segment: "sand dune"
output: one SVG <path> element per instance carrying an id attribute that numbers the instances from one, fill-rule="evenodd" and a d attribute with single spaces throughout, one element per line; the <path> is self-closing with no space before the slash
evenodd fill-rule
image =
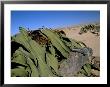
<path id="1" fill-rule="evenodd" d="M 67 37 L 75 39 L 79 41 L 83 41 L 87 46 L 93 49 L 93 56 L 97 56 L 100 57 L 100 36 L 97 36 L 89 32 L 82 34 L 83 35 L 78 34 L 80 30 L 80 27 L 78 27 L 74 28 L 76 27 L 69 29 L 63 29 L 63 30 L 66 34 Z"/>

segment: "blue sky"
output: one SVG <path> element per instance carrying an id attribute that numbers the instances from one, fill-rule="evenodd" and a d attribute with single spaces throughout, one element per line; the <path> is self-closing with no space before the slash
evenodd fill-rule
<path id="1" fill-rule="evenodd" d="M 65 27 L 65 26 L 74 25 L 86 23 L 99 22 L 100 20 L 100 11 L 11 11 L 11 35 L 13 35 L 19 32 L 19 28 L 20 26 L 25 28 L 34 29 L 41 28 L 43 26 L 50 28 Z"/>

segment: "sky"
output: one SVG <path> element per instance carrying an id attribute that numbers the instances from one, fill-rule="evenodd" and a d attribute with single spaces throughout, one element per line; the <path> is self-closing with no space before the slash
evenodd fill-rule
<path id="1" fill-rule="evenodd" d="M 19 32 L 19 27 L 29 28 L 31 30 L 41 28 L 43 26 L 47 27 L 48 28 L 53 28 L 64 27 L 68 26 L 81 24 L 88 23 L 96 22 L 100 22 L 100 11 L 11 11 L 11 35 L 13 35 Z"/>

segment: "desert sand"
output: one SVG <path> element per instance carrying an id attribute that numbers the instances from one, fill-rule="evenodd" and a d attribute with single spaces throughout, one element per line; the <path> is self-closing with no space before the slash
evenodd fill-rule
<path id="1" fill-rule="evenodd" d="M 81 34 L 78 34 L 80 30 L 80 27 L 75 27 L 73 28 L 68 28 L 70 29 L 66 28 L 68 29 L 63 29 L 63 30 L 66 34 L 67 37 L 75 39 L 79 41 L 81 41 L 85 43 L 88 47 L 92 48 L 93 52 L 93 56 L 100 57 L 100 36 L 97 36 L 89 32 L 85 33 L 80 35 Z"/>

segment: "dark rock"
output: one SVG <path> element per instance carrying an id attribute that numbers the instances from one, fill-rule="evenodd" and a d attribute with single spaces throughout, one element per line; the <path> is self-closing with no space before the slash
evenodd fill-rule
<path id="1" fill-rule="evenodd" d="M 59 69 L 62 76 L 66 77 L 67 75 L 69 77 L 70 75 L 70 77 L 75 75 L 79 70 L 80 72 L 81 67 L 88 62 L 89 62 L 90 57 L 91 59 L 92 53 L 92 49 L 90 48 L 83 48 L 79 49 L 73 49 L 72 53 L 71 51 L 68 58 L 69 59 L 64 60 L 61 64 Z"/>

